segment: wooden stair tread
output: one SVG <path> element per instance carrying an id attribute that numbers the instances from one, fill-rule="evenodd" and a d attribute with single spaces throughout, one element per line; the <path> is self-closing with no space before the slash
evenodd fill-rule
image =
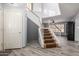
<path id="1" fill-rule="evenodd" d="M 55 40 L 53 38 L 51 39 L 43 39 L 46 40 Z"/>
<path id="2" fill-rule="evenodd" d="M 46 34 L 52 34 L 50 33 L 43 33 Z"/>
<path id="3" fill-rule="evenodd" d="M 44 31 L 44 33 L 50 33 L 50 31 Z"/>
<path id="4" fill-rule="evenodd" d="M 45 34 L 44 33 L 44 37 L 46 35 L 52 35 L 49 33 Z"/>
<path id="5" fill-rule="evenodd" d="M 45 28 L 42 30 L 50 30 L 46 28 Z"/>
<path id="6" fill-rule="evenodd" d="M 50 45 L 57 44 L 55 42 L 53 43 L 46 43 L 46 45 Z"/>
<path id="7" fill-rule="evenodd" d="M 46 33 L 51 33 L 49 32 L 43 32 Z"/>
<path id="8" fill-rule="evenodd" d="M 52 37 L 52 35 L 46 35 L 43 37 Z"/>
<path id="9" fill-rule="evenodd" d="M 49 33 L 43 33 L 46 34 L 51 34 Z"/>
<path id="10" fill-rule="evenodd" d="M 48 36 L 46 37 L 45 35 L 44 39 L 52 39 L 52 36 Z"/>
<path id="11" fill-rule="evenodd" d="M 44 43 L 52 43 L 56 41 L 52 39 L 48 40 L 50 39 L 46 40 L 44 40 Z"/>
<path id="12" fill-rule="evenodd" d="M 48 35 L 43 35 L 46 36 L 53 36 L 50 34 Z"/>
<path id="13" fill-rule="evenodd" d="M 55 43 L 47 43 L 43 46 L 46 48 L 53 48 L 59 46 Z"/>
<path id="14" fill-rule="evenodd" d="M 50 33 L 50 31 L 44 31 L 44 33 Z"/>
<path id="15" fill-rule="evenodd" d="M 44 36 L 44 39 L 54 39 L 54 37 L 52 36 Z"/>

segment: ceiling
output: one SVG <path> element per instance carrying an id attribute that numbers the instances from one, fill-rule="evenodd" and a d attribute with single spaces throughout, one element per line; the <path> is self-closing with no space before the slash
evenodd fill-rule
<path id="1" fill-rule="evenodd" d="M 61 15 L 55 16 L 53 18 L 54 20 L 59 20 L 63 21 L 65 21 L 63 20 L 68 21 L 74 17 L 79 11 L 79 3 L 59 3 L 59 7 L 60 9 Z M 48 18 L 45 19 L 53 19 L 51 18 L 53 17 L 50 17 Z"/>
<path id="2" fill-rule="evenodd" d="M 53 19 L 58 21 L 59 20 L 60 21 L 61 20 L 61 21 L 64 21 L 65 20 L 65 21 L 68 21 L 71 20 L 79 12 L 79 3 L 59 3 L 59 8 L 61 13 L 61 15 L 55 16 L 53 17 Z M 6 6 L 9 5 L 9 6 L 15 6 L 19 8 L 19 7 L 22 7 L 23 8 L 25 4 L 17 4 L 15 3 L 15 4 L 5 4 Z M 46 19 L 52 19 L 52 17 L 44 18 L 46 20 Z M 47 6 L 46 6 L 47 9 Z M 53 6 L 52 7 L 53 8 Z M 48 9 L 50 9 L 48 8 Z M 49 6 L 48 6 L 49 7 Z M 55 6 L 54 6 L 55 7 Z"/>
<path id="3" fill-rule="evenodd" d="M 2 3 L 5 8 L 15 8 L 20 9 L 18 8 L 22 9 L 25 8 L 26 3 Z"/>

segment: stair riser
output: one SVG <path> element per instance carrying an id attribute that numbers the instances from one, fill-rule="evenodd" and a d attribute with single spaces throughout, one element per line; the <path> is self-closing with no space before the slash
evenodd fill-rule
<path id="1" fill-rule="evenodd" d="M 52 39 L 52 37 L 44 37 L 44 39 Z"/>
<path id="2" fill-rule="evenodd" d="M 48 29 L 44 29 L 44 31 L 50 31 Z"/>
<path id="3" fill-rule="evenodd" d="M 43 33 L 46 35 L 47 34 L 48 36 L 48 34 L 52 35 L 49 33 Z"/>
<path id="4" fill-rule="evenodd" d="M 52 37 L 52 35 L 44 35 L 44 37 Z"/>
<path id="5" fill-rule="evenodd" d="M 50 36 L 52 34 L 44 34 L 44 36 Z"/>
<path id="6" fill-rule="evenodd" d="M 47 41 L 47 40 L 43 42 L 45 43 L 52 43 L 56 41 L 52 40 L 49 40 Z"/>
<path id="7" fill-rule="evenodd" d="M 46 33 L 50 34 L 49 30 L 48 32 L 43 32 Z"/>
<path id="8" fill-rule="evenodd" d="M 52 48 L 57 47 L 57 44 L 52 44 L 48 45 L 45 45 L 45 48 Z"/>
<path id="9" fill-rule="evenodd" d="M 47 32 L 51 32 L 49 31 L 44 31 L 44 33 Z"/>
<path id="10" fill-rule="evenodd" d="M 48 29 L 43 29 L 46 30 L 50 30 Z"/>

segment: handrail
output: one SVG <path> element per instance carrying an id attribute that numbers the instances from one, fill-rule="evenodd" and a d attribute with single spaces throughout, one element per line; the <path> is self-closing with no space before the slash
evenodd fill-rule
<path id="1" fill-rule="evenodd" d="M 61 33 L 61 29 L 60 31 L 59 27 L 57 27 L 55 23 L 53 24 Z"/>
<path id="2" fill-rule="evenodd" d="M 58 39 L 54 32 L 53 32 L 51 27 L 49 25 L 49 29 L 52 34 L 52 35 L 56 41 L 57 44 L 59 44 L 58 46 L 60 46 L 60 41 Z"/>
<path id="3" fill-rule="evenodd" d="M 42 24 L 42 22 L 41 17 L 40 17 L 34 12 L 27 7 L 26 7 L 29 11 L 33 13 L 33 14 L 41 20 L 39 20 L 40 24 L 41 26 Z"/>
<path id="4" fill-rule="evenodd" d="M 39 18 L 41 18 L 39 16 L 27 7 L 27 9 L 33 13 L 33 14 Z"/>
<path id="5" fill-rule="evenodd" d="M 50 24 L 53 24 L 60 32 L 61 34 L 61 29 L 57 26 L 55 22 L 53 20 L 53 23 L 50 23 L 49 24 L 50 27 Z"/>
<path id="6" fill-rule="evenodd" d="M 52 24 L 61 32 L 61 30 L 56 24 L 53 19 L 53 22 L 49 22 L 49 25 Z"/>

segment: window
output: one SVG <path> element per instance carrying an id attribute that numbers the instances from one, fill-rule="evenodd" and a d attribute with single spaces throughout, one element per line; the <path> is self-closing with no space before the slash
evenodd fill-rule
<path id="1" fill-rule="evenodd" d="M 32 3 L 27 3 L 27 7 L 31 10 L 32 10 Z"/>
<path id="2" fill-rule="evenodd" d="M 56 26 L 60 29 L 57 29 L 53 24 L 52 27 L 54 32 L 60 32 L 61 29 L 61 32 L 64 32 L 64 24 L 56 24 Z"/>

